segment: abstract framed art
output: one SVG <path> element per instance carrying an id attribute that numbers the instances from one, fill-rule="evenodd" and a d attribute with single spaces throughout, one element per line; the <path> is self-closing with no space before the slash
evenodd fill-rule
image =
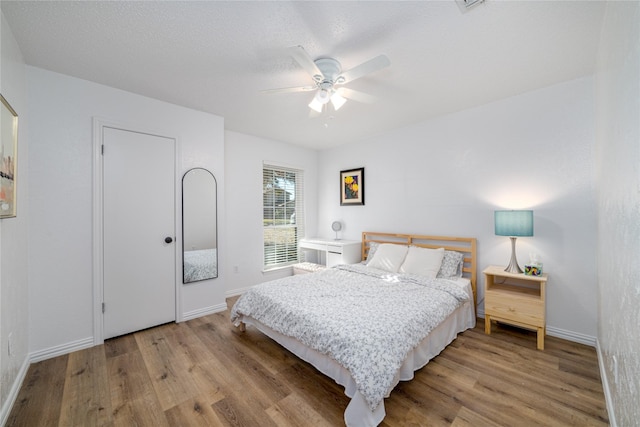
<path id="1" fill-rule="evenodd" d="M 364 175 L 364 168 L 356 168 L 358 169 L 344 170 L 340 172 L 340 186 L 341 190 L 340 203 L 342 205 L 365 205 L 364 190 L 365 190 Z"/>
<path id="2" fill-rule="evenodd" d="M 17 162 L 17 145 L 18 115 L 2 95 L 0 95 L 1 104 L 0 139 L 0 218 L 8 218 L 16 216 L 16 192 L 17 176 L 16 172 Z"/>

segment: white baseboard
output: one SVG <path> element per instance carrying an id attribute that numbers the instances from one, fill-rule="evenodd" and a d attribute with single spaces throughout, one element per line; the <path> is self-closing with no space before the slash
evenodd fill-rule
<path id="1" fill-rule="evenodd" d="M 227 305 L 228 304 L 224 303 L 199 309 L 188 312 L 183 313 L 182 321 L 186 321 L 190 320 L 211 314 L 213 314 L 227 310 Z"/>
<path id="2" fill-rule="evenodd" d="M 547 335 L 556 337 L 564 339 L 570 341 L 594 347 L 596 346 L 596 337 L 591 336 L 554 327 L 547 326 L 546 331 Z"/>
<path id="3" fill-rule="evenodd" d="M 17 376 L 15 380 L 12 385 L 6 400 L 2 406 L 0 414 L 0 426 L 4 426 L 8 420 L 11 410 L 17 398 L 19 392 L 27 373 L 30 363 L 29 357 L 26 357 L 18 372 Z"/>
<path id="4" fill-rule="evenodd" d="M 244 293 L 251 288 L 253 287 L 251 286 L 249 287 L 241 288 L 228 291 L 225 292 L 225 296 L 226 298 L 233 297 L 240 295 Z"/>
<path id="5" fill-rule="evenodd" d="M 29 355 L 30 363 L 34 363 L 76 351 L 92 347 L 95 345 L 93 337 L 88 337 L 76 341 L 52 347 L 34 352 Z M 227 310 L 228 306 L 224 303 L 188 312 L 183 314 L 183 321 L 185 321 Z"/>
<path id="6" fill-rule="evenodd" d="M 34 363 L 76 351 L 92 347 L 96 344 L 93 337 L 88 337 L 83 339 L 68 343 L 42 350 L 37 351 L 30 354 L 30 363 Z M 227 310 L 228 306 L 224 303 L 213 306 L 207 307 L 189 312 L 183 313 L 183 321 L 185 321 Z"/>
<path id="7" fill-rule="evenodd" d="M 606 370 L 604 366 L 604 357 L 598 340 L 596 338 L 596 348 L 600 372 L 601 380 L 603 388 L 610 427 L 618 427 L 615 419 L 615 414 L 613 408 L 611 392 L 609 386 L 609 381 Z"/>
<path id="8" fill-rule="evenodd" d="M 34 363 L 76 351 L 92 347 L 95 345 L 94 341 L 94 337 L 87 337 L 79 340 L 37 351 L 30 354 L 30 363 Z"/>

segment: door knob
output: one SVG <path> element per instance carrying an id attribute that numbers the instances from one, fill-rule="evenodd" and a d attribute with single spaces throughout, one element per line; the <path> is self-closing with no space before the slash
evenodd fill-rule
<path id="1" fill-rule="evenodd" d="M 170 243 L 174 240 L 170 237 L 166 237 L 164 240 L 168 245 Z"/>

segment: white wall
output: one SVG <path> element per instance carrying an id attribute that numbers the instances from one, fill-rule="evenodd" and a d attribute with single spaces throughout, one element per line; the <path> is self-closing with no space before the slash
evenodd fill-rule
<path id="1" fill-rule="evenodd" d="M 596 332 L 596 257 L 594 173 L 593 169 L 594 129 L 593 78 L 583 78 L 400 129 L 357 143 L 321 152 L 319 167 L 319 234 L 330 237 L 332 220 L 343 220 L 345 238 L 360 239 L 362 231 L 381 231 L 474 237 L 478 238 L 479 272 L 489 264 L 507 265 L 510 257 L 509 238 L 494 235 L 493 210 L 503 208 L 529 208 L 534 210 L 534 238 L 518 238 L 517 253 L 521 265 L 528 261 L 530 252 L 534 251 L 540 255 L 549 274 L 547 312 L 549 333 L 594 344 Z M 365 206 L 339 206 L 339 170 L 365 167 Z M 485 279 L 479 274 L 480 290 Z"/>
<path id="2" fill-rule="evenodd" d="M 637 264 L 640 259 L 640 2 L 608 2 L 600 43 L 597 75 L 597 102 L 598 230 L 598 244 L 599 320 L 598 337 L 605 390 L 609 396 L 609 415 L 613 425 L 628 426 L 637 425 L 640 415 L 638 400 L 640 393 L 640 335 L 637 330 L 640 323 L 640 271 Z M 614 371 L 617 362 L 617 379 Z"/>
<path id="3" fill-rule="evenodd" d="M 26 99 L 25 64 L 20 50 L 3 15 L 1 15 L 0 24 L 0 92 L 19 115 L 19 137 L 17 157 L 17 218 L 0 219 L 0 409 L 0 426 L 4 423 L 28 365 L 28 319 L 27 244 L 29 203 L 28 158 L 28 135 L 27 126 L 29 122 Z M 11 355 L 9 355 L 9 340 L 11 344 Z"/>
<path id="4" fill-rule="evenodd" d="M 267 275 L 262 272 L 262 237 L 260 197 L 262 161 L 276 161 L 306 170 L 307 235 L 332 237 L 330 222 L 339 219 L 345 224 L 341 237 L 359 239 L 362 230 L 372 230 L 474 236 L 479 239 L 480 271 L 486 264 L 506 264 L 509 256 L 509 239 L 493 236 L 492 212 L 497 208 L 532 208 L 535 212 L 535 237 L 518 239 L 518 257 L 522 265 L 532 250 L 540 254 L 550 275 L 548 317 L 550 333 L 588 340 L 597 334 L 604 358 L 606 387 L 610 388 L 615 412 L 609 415 L 621 425 L 632 424 L 640 415 L 635 400 L 639 392 L 640 338 L 628 331 L 640 322 L 637 260 L 640 256 L 638 229 L 640 181 L 639 32 L 640 13 L 637 2 L 609 2 L 600 49 L 597 98 L 593 101 L 593 78 L 584 78 L 411 126 L 347 146 L 319 152 L 233 132 L 222 133 L 223 119 L 25 65 L 5 18 L 1 20 L 0 90 L 20 115 L 18 218 L 0 220 L 0 401 L 4 415 L 30 351 L 43 352 L 92 337 L 91 206 L 91 117 L 100 117 L 178 137 L 182 145 L 182 172 L 199 165 L 210 169 L 218 179 L 220 278 L 183 286 L 183 312 L 197 315 L 224 304 L 224 297 L 259 282 L 290 273 L 286 270 Z M 339 207 L 338 201 L 338 171 L 362 166 L 366 168 L 366 206 Z M 594 157 L 597 121 L 598 202 L 595 198 Z M 12 334 L 14 355 L 7 358 L 8 334 Z M 619 383 L 613 376 L 614 355 L 618 363 Z M 597 297 L 601 325 L 596 328 Z"/>
<path id="5" fill-rule="evenodd" d="M 90 344 L 93 339 L 92 232 L 92 118 L 97 117 L 129 127 L 177 138 L 181 148 L 182 165 L 176 178 L 179 189 L 182 174 L 191 167 L 200 166 L 208 169 L 218 178 L 219 226 L 219 242 L 225 242 L 224 223 L 225 219 L 223 118 L 188 109 L 63 75 L 32 67 L 27 67 L 30 119 L 30 159 L 29 178 L 31 184 L 29 222 L 29 273 L 30 349 L 36 359 Z M 220 269 L 218 278 L 182 286 L 182 311 L 187 318 L 201 313 L 224 308 L 225 270 Z M 177 218 L 176 233 L 179 238 L 181 219 Z M 181 272 L 181 258 L 178 254 L 176 269 Z M 221 250 L 220 261 L 224 261 L 225 254 Z"/>
<path id="6" fill-rule="evenodd" d="M 227 285 L 228 295 L 234 295 L 253 285 L 269 280 L 291 274 L 291 268 L 263 273 L 262 178 L 263 162 L 275 162 L 280 165 L 304 170 L 305 190 L 305 230 L 308 237 L 314 236 L 316 232 L 317 214 L 317 152 L 289 144 L 229 131 L 225 131 L 225 156 L 227 223 L 227 231 L 229 238 L 225 249 L 227 257 Z"/>

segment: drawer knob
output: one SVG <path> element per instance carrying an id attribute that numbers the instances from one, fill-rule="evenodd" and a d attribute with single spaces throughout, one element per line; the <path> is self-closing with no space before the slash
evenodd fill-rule
<path id="1" fill-rule="evenodd" d="M 509 307 L 509 311 L 511 312 L 515 312 L 515 309 L 513 307 Z"/>

